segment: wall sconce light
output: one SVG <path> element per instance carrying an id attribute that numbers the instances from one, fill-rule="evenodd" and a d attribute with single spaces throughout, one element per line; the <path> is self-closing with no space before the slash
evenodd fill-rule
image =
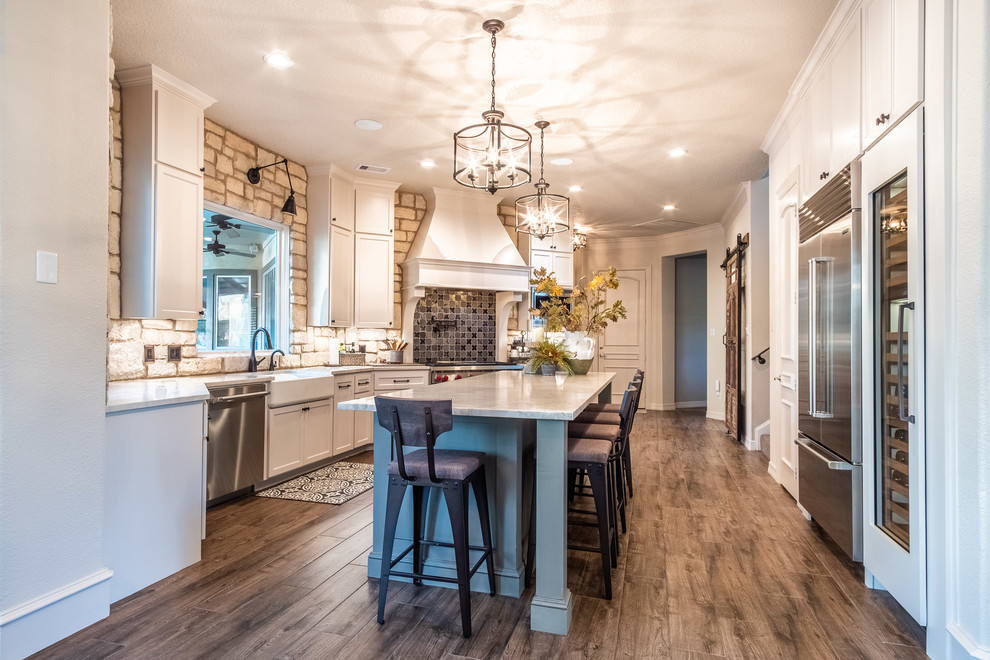
<path id="1" fill-rule="evenodd" d="M 573 233 L 573 251 L 577 251 L 586 247 L 587 245 L 587 236 L 585 233 L 575 230 Z"/>
<path id="2" fill-rule="evenodd" d="M 260 182 L 261 177 L 260 170 L 281 164 L 285 166 L 285 170 L 288 178 L 290 190 L 290 194 L 282 206 L 281 211 L 283 213 L 295 216 L 297 212 L 294 196 L 294 191 L 291 180 L 291 176 L 287 164 L 287 159 L 284 158 L 271 164 L 259 167 L 250 168 L 247 172 L 247 178 L 250 183 L 256 185 Z"/>

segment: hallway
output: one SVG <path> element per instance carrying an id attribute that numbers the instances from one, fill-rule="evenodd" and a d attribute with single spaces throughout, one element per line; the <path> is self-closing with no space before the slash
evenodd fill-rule
<path id="1" fill-rule="evenodd" d="M 475 636 L 461 639 L 456 591 L 393 583 L 384 627 L 374 622 L 378 582 L 365 578 L 367 554 L 371 544 L 371 491 L 339 506 L 250 497 L 209 511 L 203 561 L 112 606 L 110 617 L 32 657 L 39 658 L 474 658 L 567 657 L 848 659 L 853 658 L 924 659 L 923 632 L 884 592 L 870 592 L 862 586 L 862 567 L 849 562 L 803 518 L 792 499 L 768 475 L 762 453 L 748 451 L 725 436 L 722 425 L 696 412 L 639 413 L 632 438 L 635 496 L 630 502 L 628 533 L 623 536 L 612 602 L 602 600 L 600 564 L 596 554 L 570 553 L 569 581 L 575 602 L 571 632 L 565 638 L 528 630 L 528 591 L 520 600 L 476 594 L 472 600 Z"/>

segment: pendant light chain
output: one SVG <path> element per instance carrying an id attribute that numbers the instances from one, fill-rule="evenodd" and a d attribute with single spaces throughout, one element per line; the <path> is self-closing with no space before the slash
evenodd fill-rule
<path id="1" fill-rule="evenodd" d="M 544 182 L 544 128 L 541 127 L 540 132 L 541 137 L 540 150 L 540 174 L 541 172 L 540 183 Z"/>
<path id="2" fill-rule="evenodd" d="M 496 110 L 496 68 L 495 64 L 496 58 L 496 31 L 492 31 L 491 41 L 492 49 L 492 60 L 491 73 L 492 77 L 491 86 L 491 110 Z"/>

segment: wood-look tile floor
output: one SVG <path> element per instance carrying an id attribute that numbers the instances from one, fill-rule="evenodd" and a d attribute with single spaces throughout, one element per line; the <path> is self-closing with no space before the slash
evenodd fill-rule
<path id="1" fill-rule="evenodd" d="M 202 561 L 114 605 L 106 619 L 37 654 L 36 658 L 280 658 L 539 658 L 564 657 L 849 659 L 854 658 L 925 658 L 923 632 L 889 596 L 864 588 L 861 568 L 845 559 L 834 545 L 801 516 L 792 498 L 768 477 L 765 458 L 728 439 L 721 426 L 694 412 L 647 413 L 638 415 L 633 440 L 635 498 L 630 501 L 628 533 L 623 536 L 612 601 L 603 600 L 599 557 L 575 551 L 569 558 L 569 584 L 574 596 L 573 624 L 567 637 L 530 631 L 528 617 L 530 590 L 520 599 L 477 594 L 472 598 L 474 637 L 461 638 L 458 603 L 455 590 L 392 583 L 384 627 L 376 624 L 377 581 L 366 578 L 366 560 L 371 544 L 371 492 L 340 506 L 251 497 L 210 511 Z"/>

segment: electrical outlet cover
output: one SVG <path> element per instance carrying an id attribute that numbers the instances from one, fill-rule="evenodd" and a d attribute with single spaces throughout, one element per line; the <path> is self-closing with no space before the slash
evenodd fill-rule
<path id="1" fill-rule="evenodd" d="M 155 349 L 154 345 L 144 345 L 144 363 L 153 363 L 155 360 Z"/>
<path id="2" fill-rule="evenodd" d="M 181 345 L 168 345 L 168 356 L 167 358 L 168 362 L 181 362 Z"/>

